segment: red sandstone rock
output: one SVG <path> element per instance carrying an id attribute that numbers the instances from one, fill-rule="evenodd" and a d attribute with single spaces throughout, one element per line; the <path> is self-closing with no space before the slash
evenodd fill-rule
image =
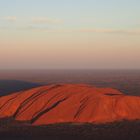
<path id="1" fill-rule="evenodd" d="M 140 119 L 140 97 L 130 96 L 125 95 L 117 90 L 110 88 L 99 88 L 88 85 L 76 84 L 59 84 L 61 85 L 56 85 L 44 86 L 21 92 L 16 93 L 11 95 L 0 97 L 0 118 L 9 117 L 13 117 L 17 120 L 26 121 L 30 121 L 34 125 L 43 125 L 55 123 L 70 122 L 78 122 L 82 123 L 86 122 L 93 123 L 103 123 L 124 120 L 122 119 L 131 120 Z"/>

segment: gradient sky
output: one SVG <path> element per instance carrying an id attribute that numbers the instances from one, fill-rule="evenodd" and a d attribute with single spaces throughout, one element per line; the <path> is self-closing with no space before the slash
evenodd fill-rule
<path id="1" fill-rule="evenodd" d="M 140 0 L 0 0 L 0 69 L 53 69 L 58 68 L 62 69 L 64 68 L 89 69 L 93 68 L 119 69 L 121 68 L 140 69 Z"/>

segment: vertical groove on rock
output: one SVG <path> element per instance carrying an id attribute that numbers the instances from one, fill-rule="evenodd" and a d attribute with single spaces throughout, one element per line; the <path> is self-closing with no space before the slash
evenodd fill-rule
<path id="1" fill-rule="evenodd" d="M 19 94 L 23 92 L 24 91 L 20 92 L 16 95 L 5 102 L 0 108 L 1 111 L 2 109 L 2 108 L 8 104 L 10 102 L 15 99 L 19 96 L 21 95 Z"/>
<path id="2" fill-rule="evenodd" d="M 51 110 L 57 106 L 62 102 L 66 100 L 68 98 L 64 98 L 64 99 L 58 101 L 48 108 L 38 114 L 36 117 L 32 118 L 31 123 L 32 124 L 37 120 L 43 115 Z"/>
<path id="3" fill-rule="evenodd" d="M 78 110 L 74 116 L 74 119 L 78 118 L 83 110 L 86 106 L 87 101 L 88 103 L 89 97 L 85 97 L 81 102 L 81 104 Z"/>
<path id="4" fill-rule="evenodd" d="M 20 105 L 14 114 L 13 116 L 15 119 L 17 115 L 21 108 L 29 102 L 34 98 L 39 96 L 41 94 L 47 91 L 45 90 L 41 91 L 38 91 L 29 97 L 24 100 Z"/>

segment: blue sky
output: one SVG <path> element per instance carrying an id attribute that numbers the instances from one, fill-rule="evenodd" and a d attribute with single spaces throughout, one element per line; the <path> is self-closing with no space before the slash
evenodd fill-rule
<path id="1" fill-rule="evenodd" d="M 139 64 L 140 56 L 140 43 L 139 39 L 140 35 L 140 0 L 0 0 L 0 53 L 1 57 L 0 62 L 0 67 L 5 68 L 125 68 L 140 68 Z M 8 52 L 9 56 L 7 60 L 6 56 Z M 26 57 L 22 54 L 27 53 Z M 33 53 L 31 50 L 37 51 Z M 6 58 L 5 62 L 2 61 Z M 12 58 L 13 54 L 15 58 Z"/>
<path id="2" fill-rule="evenodd" d="M 138 0 L 0 0 L 0 17 L 4 17 L 15 16 L 20 20 L 28 21 L 30 18 L 35 17 L 46 17 L 55 18 L 63 20 L 67 23 L 68 26 L 83 26 L 103 28 L 135 28 L 139 26 L 140 22 L 139 20 L 140 10 L 139 5 L 140 7 L 140 1 Z"/>

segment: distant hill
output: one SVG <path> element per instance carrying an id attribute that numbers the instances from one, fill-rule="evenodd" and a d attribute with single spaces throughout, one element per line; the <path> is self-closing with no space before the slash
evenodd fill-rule
<path id="1" fill-rule="evenodd" d="M 27 81 L 12 80 L 0 80 L 0 96 L 11 94 L 11 93 L 16 92 L 23 90 L 25 90 L 36 87 L 40 86 L 41 85 L 37 83 L 25 82 Z"/>

